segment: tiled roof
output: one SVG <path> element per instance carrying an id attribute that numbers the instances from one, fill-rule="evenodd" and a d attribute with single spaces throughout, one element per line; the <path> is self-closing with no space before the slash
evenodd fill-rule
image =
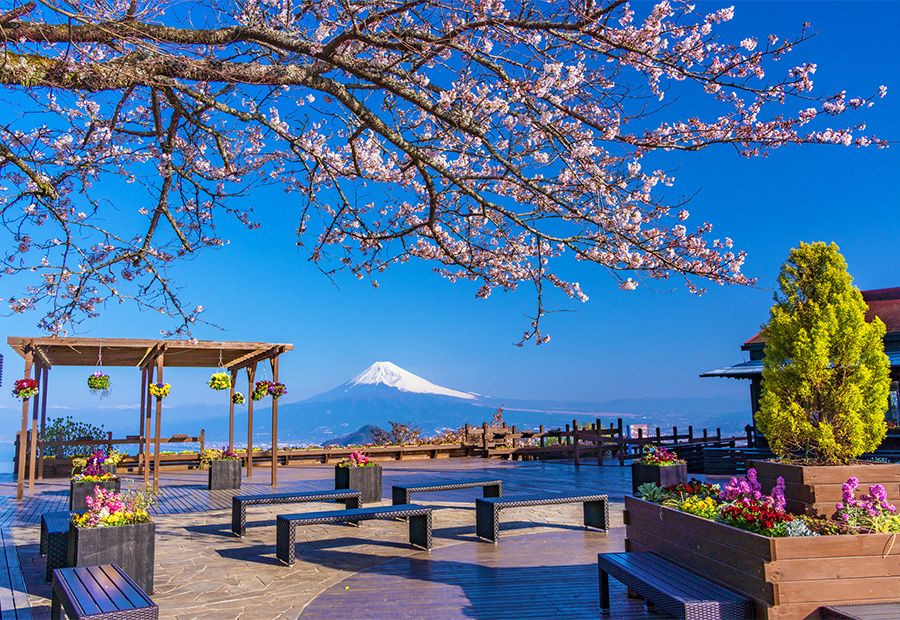
<path id="1" fill-rule="evenodd" d="M 900 287 L 861 291 L 869 307 L 866 318 L 869 322 L 878 316 L 885 324 L 888 334 L 900 334 Z M 745 342 L 745 345 L 759 344 L 766 341 L 760 332 Z"/>

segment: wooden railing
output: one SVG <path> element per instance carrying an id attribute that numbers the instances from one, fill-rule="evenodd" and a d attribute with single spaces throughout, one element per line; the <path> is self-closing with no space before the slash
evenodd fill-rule
<path id="1" fill-rule="evenodd" d="M 676 450 L 680 457 L 688 461 L 689 471 L 703 471 L 703 448 L 734 448 L 748 445 L 749 435 L 723 436 L 718 427 L 713 433 L 704 428 L 696 433 L 691 425 L 681 433 L 677 427 L 664 431 L 657 427 L 645 437 L 639 428 L 636 437 L 626 436 L 624 421 L 620 418 L 604 426 L 599 418 L 589 425 L 575 420 L 561 428 L 520 430 L 516 426 L 464 425 L 459 442 L 382 446 L 365 446 L 365 453 L 377 460 L 429 459 L 465 457 L 501 458 L 529 460 L 558 458 L 573 459 L 577 466 L 589 458 L 602 465 L 608 457 L 622 467 L 640 454 L 646 444 L 662 445 Z M 278 460 L 282 465 L 325 464 L 341 460 L 359 448 L 347 447 L 285 447 L 278 450 Z M 59 454 L 62 447 L 73 446 L 111 448 L 117 446 L 142 445 L 142 438 L 135 435 L 115 439 L 111 433 L 105 439 L 43 442 L 43 454 Z M 199 451 L 190 450 L 183 453 L 161 454 L 160 467 L 168 469 L 187 469 L 199 467 Z M 70 475 L 71 458 L 47 457 L 41 460 L 45 474 L 49 477 Z M 202 429 L 198 436 L 176 435 L 161 439 L 162 444 L 198 444 L 201 452 L 205 446 L 205 433 Z M 252 456 L 254 466 L 271 466 L 271 450 L 254 449 Z M 137 473 L 140 465 L 138 455 L 127 455 L 119 466 L 120 471 Z M 246 451 L 237 448 L 239 454 Z"/>

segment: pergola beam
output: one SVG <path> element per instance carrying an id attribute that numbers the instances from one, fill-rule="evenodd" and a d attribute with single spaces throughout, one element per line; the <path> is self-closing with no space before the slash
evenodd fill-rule
<path id="1" fill-rule="evenodd" d="M 226 364 L 226 368 L 230 370 L 239 370 L 269 359 L 276 357 L 287 350 L 285 345 L 277 345 L 267 349 L 261 350 L 252 354 L 244 360 L 230 364 Z"/>

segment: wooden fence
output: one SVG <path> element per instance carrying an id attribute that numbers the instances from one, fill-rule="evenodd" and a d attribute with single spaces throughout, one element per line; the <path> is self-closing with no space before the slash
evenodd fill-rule
<path id="1" fill-rule="evenodd" d="M 573 459 L 576 465 L 589 460 L 601 465 L 610 460 L 622 467 L 639 456 L 646 444 L 662 445 L 673 449 L 688 462 L 689 472 L 702 472 L 704 467 L 703 450 L 707 448 L 735 448 L 748 445 L 749 435 L 723 436 L 719 428 L 714 433 L 702 428 L 697 434 L 691 425 L 684 432 L 673 426 L 671 431 L 657 428 L 645 437 L 639 428 L 636 437 L 627 436 L 624 421 L 620 418 L 604 426 L 599 418 L 589 425 L 575 420 L 561 428 L 520 430 L 515 426 L 464 425 L 459 442 L 454 443 L 377 446 L 365 446 L 365 453 L 377 460 L 429 459 L 467 457 L 500 458 L 518 460 L 555 459 Z M 115 439 L 110 432 L 106 439 L 44 442 L 42 447 L 45 458 L 39 460 L 39 477 L 70 476 L 72 459 L 57 456 L 63 446 L 81 446 L 88 450 L 95 447 L 110 449 L 116 446 L 143 445 L 141 437 L 133 435 Z M 325 464 L 342 460 L 358 447 L 285 447 L 278 450 L 278 460 L 281 465 Z M 188 450 L 178 453 L 161 454 L 160 469 L 190 469 L 199 467 L 199 451 Z M 205 433 L 202 429 L 198 436 L 176 435 L 161 439 L 162 444 L 199 444 L 201 452 L 205 446 Z M 142 472 L 141 455 L 127 455 L 119 466 L 120 471 L 132 473 Z M 254 466 L 271 466 L 271 450 L 254 449 L 252 455 Z M 242 449 L 235 449 L 239 454 L 247 452 Z"/>

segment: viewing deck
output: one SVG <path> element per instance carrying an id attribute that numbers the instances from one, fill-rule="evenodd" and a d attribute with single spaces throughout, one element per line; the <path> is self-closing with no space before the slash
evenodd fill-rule
<path id="1" fill-rule="evenodd" d="M 451 459 L 384 463 L 384 503 L 389 505 L 390 485 L 487 478 L 502 480 L 504 495 L 601 492 L 609 495 L 611 519 L 610 534 L 583 528 L 580 504 L 511 509 L 502 524 L 503 536 L 499 546 L 477 540 L 475 532 L 474 498 L 481 496 L 480 489 L 428 493 L 418 501 L 434 508 L 434 549 L 429 552 L 414 550 L 407 543 L 407 524 L 397 521 L 369 521 L 356 528 L 338 525 L 318 525 L 298 528 L 295 566 L 281 566 L 275 556 L 275 518 L 278 513 L 335 510 L 334 503 L 254 507 L 248 517 L 246 537 L 239 539 L 230 533 L 231 497 L 236 494 L 271 493 L 267 470 L 259 467 L 239 491 L 207 491 L 205 472 L 163 473 L 159 498 L 151 511 L 157 524 L 155 593 L 161 618 L 330 618 L 342 616 L 373 618 L 597 618 L 599 611 L 597 553 L 623 550 L 622 499 L 631 484 L 628 468 L 585 464 L 577 468 L 570 462 L 518 462 L 481 459 Z M 44 559 L 38 553 L 39 520 L 41 512 L 66 509 L 68 480 L 39 481 L 35 494 L 15 502 L 15 482 L 9 476 L 0 483 L 0 526 L 14 538 L 35 618 L 49 618 L 49 585 L 44 582 Z M 283 468 L 277 492 L 333 488 L 333 466 Z M 618 582 L 613 582 L 613 618 L 629 619 L 662 617 L 645 611 L 640 601 L 628 599 Z"/>

